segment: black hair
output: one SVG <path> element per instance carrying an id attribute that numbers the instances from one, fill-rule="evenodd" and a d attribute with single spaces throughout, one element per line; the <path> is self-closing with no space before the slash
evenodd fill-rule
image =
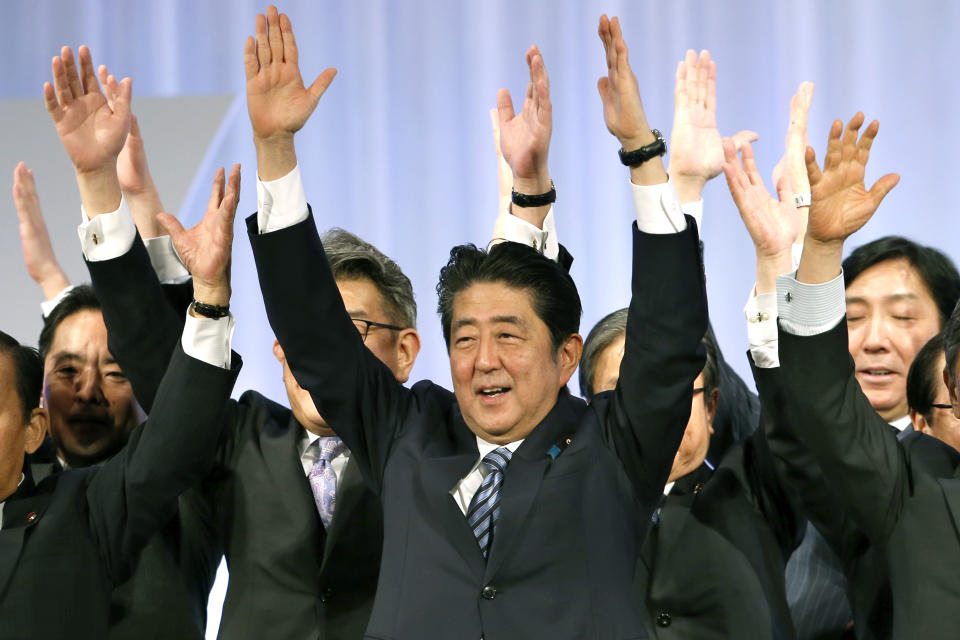
<path id="1" fill-rule="evenodd" d="M 9 356 L 12 360 L 16 384 L 16 389 L 21 405 L 23 419 L 25 424 L 29 422 L 32 411 L 39 406 L 43 379 L 43 364 L 36 349 L 22 345 L 10 335 L 0 331 L 0 356 Z"/>
<path id="2" fill-rule="evenodd" d="M 942 382 L 942 370 L 937 365 L 940 357 L 944 352 L 944 334 L 940 333 L 931 338 L 917 353 L 909 369 L 906 386 L 907 399 L 909 408 L 916 411 L 930 421 L 932 417 L 932 406 L 939 386 Z"/>
<path id="3" fill-rule="evenodd" d="M 445 341 L 449 351 L 454 298 L 475 283 L 500 282 L 510 287 L 528 291 L 532 297 L 535 314 L 546 324 L 550 334 L 552 347 L 555 353 L 568 337 L 578 332 L 582 307 L 577 289 L 569 273 L 556 262 L 525 245 L 513 242 L 500 242 L 486 251 L 470 244 L 456 246 L 451 250 L 449 261 L 441 270 L 437 286 L 438 306 Z"/>
<path id="4" fill-rule="evenodd" d="M 939 311 L 941 327 L 945 324 L 960 296 L 960 274 L 952 261 L 939 250 L 921 245 L 900 236 L 886 236 L 856 248 L 842 263 L 846 288 L 850 286 L 861 273 L 879 263 L 897 259 L 905 259 L 915 269 L 925 284 Z"/>
<path id="5" fill-rule="evenodd" d="M 91 285 L 84 284 L 75 287 L 59 302 L 51 313 L 45 318 L 38 342 L 41 361 L 44 362 L 51 348 L 57 328 L 68 317 L 80 311 L 89 310 L 101 311 L 101 304 Z"/>

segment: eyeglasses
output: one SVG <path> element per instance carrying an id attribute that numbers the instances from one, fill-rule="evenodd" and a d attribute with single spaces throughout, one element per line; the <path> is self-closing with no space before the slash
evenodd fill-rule
<path id="1" fill-rule="evenodd" d="M 374 327 L 382 328 L 396 331 L 400 331 L 404 330 L 404 327 L 397 326 L 368 320 L 359 318 L 350 318 L 356 327 L 361 336 L 363 343 L 367 339 L 370 329 Z"/>
<path id="2" fill-rule="evenodd" d="M 948 404 L 940 404 L 935 403 L 931 404 L 932 409 L 933 408 L 947 409 L 950 410 L 952 409 L 952 405 Z"/>

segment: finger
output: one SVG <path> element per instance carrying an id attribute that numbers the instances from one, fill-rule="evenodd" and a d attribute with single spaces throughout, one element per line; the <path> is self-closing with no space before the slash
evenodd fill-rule
<path id="1" fill-rule="evenodd" d="M 221 209 L 226 208 L 228 213 L 225 223 L 232 227 L 240 192 L 241 176 L 241 164 L 235 164 L 231 169 L 227 183 L 226 189 L 223 200 L 221 204 Z"/>
<path id="2" fill-rule="evenodd" d="M 619 20 L 616 16 L 612 21 L 612 27 L 615 37 L 616 61 L 618 74 L 621 78 L 626 77 L 626 74 L 630 73 L 629 60 L 629 50 L 622 35 L 622 31 L 620 25 Z"/>
<path id="3" fill-rule="evenodd" d="M 696 105 L 699 104 L 698 99 L 697 74 L 697 55 L 694 50 L 690 49 L 686 53 L 686 90 L 690 104 Z"/>
<path id="4" fill-rule="evenodd" d="M 857 158 L 860 163 L 865 165 L 869 157 L 869 152 L 879 130 L 879 122 L 874 119 L 866 129 L 858 142 L 858 154 Z"/>
<path id="5" fill-rule="evenodd" d="M 248 36 L 245 42 L 244 49 L 244 67 L 246 78 L 248 82 L 255 77 L 260 67 L 259 61 L 257 57 L 256 46 L 255 40 L 252 36 Z"/>
<path id="6" fill-rule="evenodd" d="M 137 117 L 131 113 L 131 121 L 130 130 L 128 138 L 131 137 L 142 138 L 139 127 Z"/>
<path id="7" fill-rule="evenodd" d="M 828 137 L 828 141 L 824 164 L 824 171 L 828 171 L 840 163 L 842 157 L 841 138 L 843 130 L 843 123 L 839 120 L 835 120 L 832 125 Z"/>
<path id="8" fill-rule="evenodd" d="M 537 86 L 536 97 L 537 111 L 536 116 L 541 123 L 549 125 L 551 123 L 552 111 L 552 106 L 549 93 L 549 88 L 545 81 L 541 80 Z"/>
<path id="9" fill-rule="evenodd" d="M 184 228 L 178 219 L 174 216 L 168 213 L 163 212 L 157 214 L 156 217 L 157 222 L 162 226 L 173 242 L 175 246 L 179 245 L 179 240 L 184 232 Z"/>
<path id="10" fill-rule="evenodd" d="M 54 84 L 59 101 L 62 106 L 68 106 L 75 98 L 67 77 L 66 66 L 62 57 L 57 56 L 52 59 L 51 67 Z"/>
<path id="11" fill-rule="evenodd" d="M 686 75 L 687 71 L 685 61 L 681 60 L 678 64 L 675 76 L 675 109 L 679 110 L 688 107 L 688 98 L 686 88 Z"/>
<path id="12" fill-rule="evenodd" d="M 502 88 L 497 92 L 497 110 L 501 127 L 515 117 L 514 109 L 509 90 Z"/>
<path id="13" fill-rule="evenodd" d="M 843 133 L 841 151 L 843 159 L 851 159 L 856 150 L 856 145 L 860 128 L 863 124 L 865 117 L 862 112 L 857 112 L 848 123 Z"/>
<path id="14" fill-rule="evenodd" d="M 809 182 L 812 187 L 818 183 L 822 177 L 821 171 L 816 161 L 815 152 L 812 146 L 807 146 L 805 153 L 805 161 Z"/>
<path id="15" fill-rule="evenodd" d="M 599 94 L 601 98 L 602 103 L 604 106 L 608 104 L 610 100 L 610 92 L 609 81 L 607 77 L 602 77 L 598 79 L 597 86 Z"/>
<path id="16" fill-rule="evenodd" d="M 225 180 L 225 170 L 221 167 L 216 172 L 211 189 L 211 194 L 208 202 L 207 211 L 209 212 L 219 208 L 224 196 Z"/>
<path id="17" fill-rule="evenodd" d="M 495 107 L 489 111 L 491 123 L 493 138 L 497 154 L 500 155 L 500 127 L 498 111 Z"/>
<path id="18" fill-rule="evenodd" d="M 126 77 L 119 83 L 117 91 L 117 97 L 114 103 L 113 113 L 122 120 L 130 121 L 131 113 L 132 78 Z M 129 124 L 127 130 L 129 133 Z"/>
<path id="19" fill-rule="evenodd" d="M 78 73 L 76 64 L 72 50 L 68 47 L 64 46 L 61 52 L 61 58 L 64 64 L 64 68 L 67 82 L 70 88 L 71 93 L 74 98 L 80 98 L 83 94 L 83 88 Z"/>
<path id="20" fill-rule="evenodd" d="M 884 176 L 877 180 L 871 188 L 869 194 L 874 204 L 875 208 L 879 206 L 882 201 L 886 196 L 898 183 L 900 179 L 899 174 L 892 173 Z"/>
<path id="21" fill-rule="evenodd" d="M 604 48 L 605 57 L 608 69 L 609 71 L 611 60 L 610 62 L 609 41 L 609 20 L 605 13 L 600 18 L 598 29 L 598 35 Z"/>
<path id="22" fill-rule="evenodd" d="M 697 104 L 706 106 L 707 100 L 708 78 L 710 63 L 710 53 L 706 50 L 702 50 L 698 59 L 697 72 L 697 91 L 698 89 Z"/>
<path id="23" fill-rule="evenodd" d="M 280 14 L 280 26 L 283 45 L 283 51 L 284 61 L 294 64 L 298 64 L 298 50 L 291 23 L 289 17 L 285 14 Z"/>
<path id="24" fill-rule="evenodd" d="M 334 68 L 328 68 L 321 73 L 310 86 L 308 91 L 313 101 L 314 105 L 317 103 L 330 85 L 337 74 L 337 70 Z"/>
<path id="25" fill-rule="evenodd" d="M 270 46 L 267 39 L 267 24 L 266 17 L 262 14 L 258 14 L 256 20 L 255 26 L 256 50 L 260 67 L 263 67 L 271 63 L 271 53 Z"/>
<path id="26" fill-rule="evenodd" d="M 759 173 L 751 143 L 745 143 L 741 149 L 741 153 L 744 169 L 752 185 L 757 186 L 763 186 L 762 178 Z"/>
<path id="27" fill-rule="evenodd" d="M 708 111 L 715 112 L 716 108 L 716 63 L 712 60 L 710 60 L 708 69 L 707 80 L 705 104 Z"/>
<path id="28" fill-rule="evenodd" d="M 793 205 L 793 197 L 794 191 L 791 177 L 788 172 L 784 172 L 778 181 L 776 187 L 779 201 L 782 203 L 789 203 Z"/>
<path id="29" fill-rule="evenodd" d="M 791 117 L 796 123 L 797 128 L 805 133 L 807 127 L 809 111 L 812 101 L 814 83 L 805 80 L 799 87 L 796 95 L 797 101 L 797 107 L 795 115 Z"/>
<path id="30" fill-rule="evenodd" d="M 109 72 L 106 65 L 101 64 L 97 69 L 97 75 L 105 97 L 111 109 L 112 109 L 112 104 L 115 97 L 109 90 L 108 83 Z"/>
<path id="31" fill-rule="evenodd" d="M 741 149 L 743 145 L 757 141 L 759 139 L 759 135 L 755 131 L 749 130 L 742 130 L 730 137 L 737 150 Z"/>
<path id="32" fill-rule="evenodd" d="M 62 119 L 63 115 L 63 111 L 57 99 L 56 93 L 53 87 L 49 82 L 44 82 L 43 93 L 45 106 L 55 123 Z"/>
<path id="33" fill-rule="evenodd" d="M 279 14 L 275 5 L 268 6 L 266 19 L 267 23 L 267 37 L 269 45 L 272 63 L 279 63 L 283 61 L 283 45 L 279 21 Z"/>
<path id="34" fill-rule="evenodd" d="M 78 52 L 79 53 L 80 79 L 85 93 L 100 93 L 100 88 L 97 79 L 89 48 L 85 45 L 81 45 Z"/>

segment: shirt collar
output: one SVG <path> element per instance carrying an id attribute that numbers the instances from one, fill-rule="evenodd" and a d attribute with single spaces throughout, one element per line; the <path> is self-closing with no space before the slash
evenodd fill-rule
<path id="1" fill-rule="evenodd" d="M 893 421 L 889 423 L 899 431 L 904 431 L 908 427 L 912 426 L 909 414 L 899 419 Z"/>

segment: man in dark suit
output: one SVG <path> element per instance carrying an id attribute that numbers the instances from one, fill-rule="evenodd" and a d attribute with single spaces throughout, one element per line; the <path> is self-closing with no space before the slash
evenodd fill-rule
<path id="1" fill-rule="evenodd" d="M 886 175 L 868 192 L 863 185 L 864 166 L 878 126 L 874 121 L 857 140 L 864 116 L 857 114 L 843 133 L 840 121 L 832 126 L 823 173 L 807 151 L 813 199 L 803 257 L 796 275 L 781 276 L 778 283 L 779 345 L 780 367 L 769 386 L 758 378 L 762 401 L 781 405 L 778 423 L 785 435 L 772 434 L 799 490 L 808 494 L 810 517 L 844 560 L 851 587 L 857 634 L 861 637 L 952 637 L 960 621 L 949 604 L 956 593 L 958 564 L 954 478 L 960 465 L 960 453 L 943 443 L 916 431 L 899 440 L 861 390 L 849 351 L 841 261 L 844 240 L 867 221 L 888 191 L 896 184 L 897 175 Z M 801 460 L 804 455 L 815 463 L 812 469 Z"/>
<path id="2" fill-rule="evenodd" d="M 696 227 L 667 198 L 634 229 L 634 295 L 620 387 L 588 406 L 562 390 L 580 361 L 579 296 L 567 272 L 533 248 L 507 242 L 485 252 L 469 246 L 456 247 L 441 275 L 440 306 L 454 384 L 452 393 L 426 381 L 406 390 L 361 344 L 345 310 L 308 210 L 276 226 L 267 216 L 252 216 L 247 222 L 269 318 L 297 380 L 310 391 L 321 413 L 350 446 L 370 487 L 383 498 L 385 534 L 380 583 L 367 637 L 418 638 L 614 638 L 642 636 L 644 626 L 629 592 L 639 543 L 655 508 L 690 410 L 691 383 L 704 364 L 699 340 L 706 329 L 706 308 Z M 602 18 L 601 35 L 607 50 L 609 75 L 600 82 L 607 124 L 622 142 L 635 185 L 669 187 L 654 136 L 647 125 L 618 25 Z M 532 77 L 528 105 L 515 117 L 506 90 L 497 97 L 501 118 L 514 127 L 526 126 L 538 142 L 549 138 L 549 93 L 542 59 L 534 47 L 527 55 Z M 515 205 L 543 206 L 551 199 L 545 147 L 534 144 L 517 150 L 528 162 L 515 162 Z M 306 305 L 293 315 L 289 300 Z M 633 388 L 649 388 L 649 394 L 631 394 Z"/>
<path id="3" fill-rule="evenodd" d="M 799 541 L 804 522 L 794 501 L 781 486 L 762 429 L 730 447 L 716 467 L 706 459 L 718 407 L 727 401 L 718 385 L 719 349 L 711 331 L 702 338 L 706 351 L 706 365 L 693 384 L 694 399 L 690 418 L 672 468 L 654 527 L 643 543 L 634 589 L 646 615 L 647 627 L 653 637 L 794 638 L 794 631 L 784 587 L 784 564 Z M 614 388 L 618 380 L 628 311 L 624 309 L 609 314 L 592 329 L 586 341 L 581 369 L 581 390 L 588 402 L 598 393 Z"/>
<path id="4" fill-rule="evenodd" d="M 23 456 L 36 450 L 43 437 L 47 419 L 46 410 L 34 408 L 39 397 L 39 358 L 0 334 L 0 393 L 4 393 L 0 430 L 3 434 L 0 498 L 0 638 L 105 638 L 111 618 L 111 590 L 128 576 L 144 544 L 176 512 L 177 496 L 205 475 L 220 434 L 224 409 L 239 367 L 239 357 L 230 355 L 229 338 L 222 342 L 198 340 L 196 336 L 219 324 L 232 324 L 232 318 L 215 319 L 198 315 L 199 303 L 192 306 L 181 343 L 174 352 L 148 421 L 133 431 L 125 448 L 103 465 L 56 473 L 35 484 Z M 220 194 L 202 222 L 179 238 L 178 246 L 194 276 L 195 299 L 225 309 L 229 301 L 227 270 L 239 184 L 239 168 L 235 169 L 228 192 L 223 192 L 223 177 L 220 173 Z M 208 241 L 212 234 L 223 242 Z"/>

